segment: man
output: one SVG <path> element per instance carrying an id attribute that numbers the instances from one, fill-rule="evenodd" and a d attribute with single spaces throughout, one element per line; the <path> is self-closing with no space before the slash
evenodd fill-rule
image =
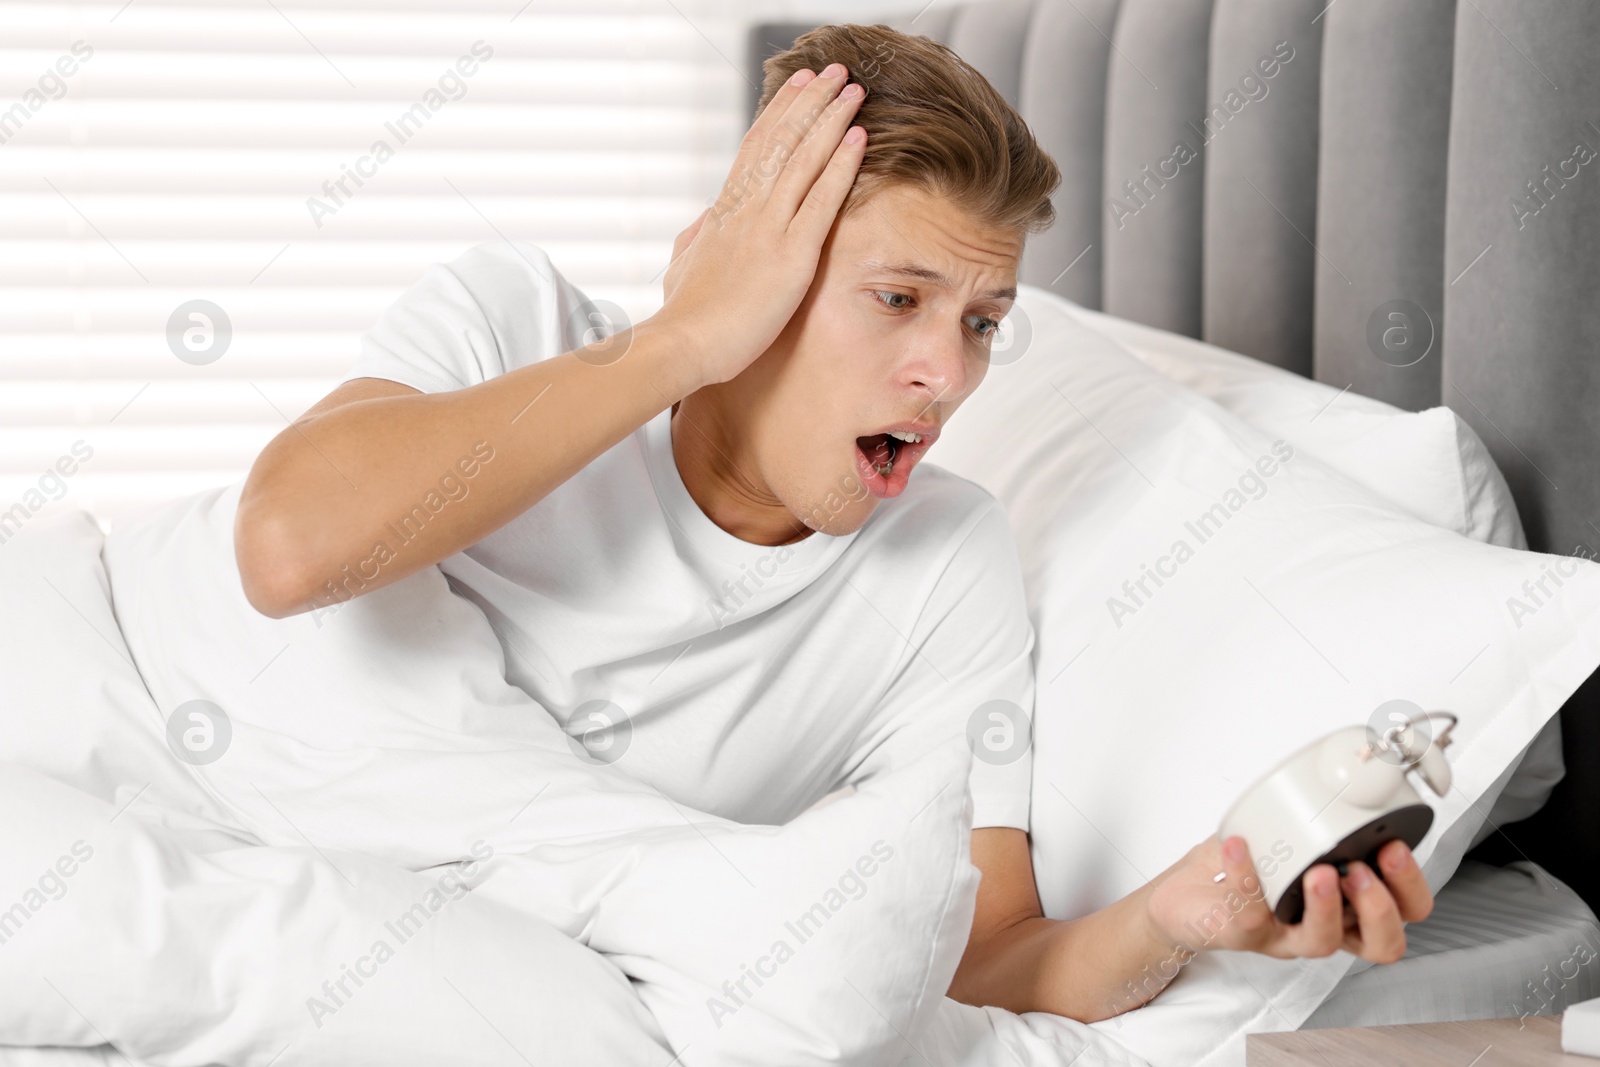
<path id="1" fill-rule="evenodd" d="M 912 474 L 986 370 L 991 336 L 1012 303 L 1025 234 L 1049 227 L 1059 171 L 992 86 L 942 46 L 880 27 L 824 26 L 769 61 L 761 109 L 717 202 L 678 237 L 659 313 L 608 338 L 587 333 L 593 306 L 531 245 L 484 246 L 430 272 L 372 330 L 351 377 L 263 450 L 240 496 L 234 542 L 245 592 L 258 611 L 278 618 L 364 593 L 436 564 L 484 611 L 507 647 L 508 674 L 574 734 L 632 738 L 617 765 L 679 800 L 745 822 L 784 822 L 833 789 L 893 766 L 940 738 L 962 733 L 975 708 L 992 700 L 1031 710 L 1033 637 L 1003 511 L 985 492 L 934 467 Z M 975 922 L 949 995 L 976 1004 L 1102 1020 L 1156 996 L 1189 922 L 1229 913 L 1209 947 L 1319 957 L 1341 948 L 1382 963 L 1403 955 L 1403 922 L 1426 918 L 1433 898 L 1403 842 L 1382 849 L 1383 881 L 1355 862 L 1344 879 L 1328 864 L 1307 872 L 1305 919 L 1286 927 L 1266 907 L 1241 838 L 1203 841 L 1153 882 L 1103 910 L 1068 922 L 1043 918 L 1028 855 L 1028 760 L 1001 767 L 974 761 L 972 859 L 982 873 Z M 417 505 L 482 440 L 473 491 L 436 508 Z"/>

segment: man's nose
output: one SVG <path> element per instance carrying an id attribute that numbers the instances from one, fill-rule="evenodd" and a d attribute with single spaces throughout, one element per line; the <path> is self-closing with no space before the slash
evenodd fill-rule
<path id="1" fill-rule="evenodd" d="M 911 387 L 927 391 L 929 403 L 954 401 L 964 396 L 969 387 L 969 364 L 966 340 L 946 322 L 939 322 L 921 337 L 904 369 L 904 379 Z"/>

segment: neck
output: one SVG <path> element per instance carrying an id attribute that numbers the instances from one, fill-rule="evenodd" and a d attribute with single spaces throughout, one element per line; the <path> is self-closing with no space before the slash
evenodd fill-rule
<path id="1" fill-rule="evenodd" d="M 759 545 L 775 546 L 797 542 L 814 533 L 791 513 L 762 480 L 744 440 L 705 388 L 673 404 L 670 427 L 673 457 L 682 480 L 692 499 L 715 525 L 740 540 Z"/>

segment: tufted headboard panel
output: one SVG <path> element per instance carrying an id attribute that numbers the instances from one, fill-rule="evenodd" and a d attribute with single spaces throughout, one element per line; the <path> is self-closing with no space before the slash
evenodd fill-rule
<path id="1" fill-rule="evenodd" d="M 1198 338 L 1412 411 L 1447 404 L 1478 432 L 1509 481 L 1533 550 L 1593 556 L 1600 550 L 1600 62 L 1600 3 L 1588 0 L 986 0 L 869 19 L 944 42 L 981 72 L 1017 107 L 1062 170 L 1055 228 L 1028 241 L 1019 278 L 1093 308 Z M 1543 812 L 1484 843 L 1502 859 L 1534 857 L 1600 906 L 1600 681 L 1597 676 L 1561 712 L 1568 774 Z M 785 26 L 779 40 L 757 43 L 749 59 L 759 83 L 760 61 L 809 26 Z"/>

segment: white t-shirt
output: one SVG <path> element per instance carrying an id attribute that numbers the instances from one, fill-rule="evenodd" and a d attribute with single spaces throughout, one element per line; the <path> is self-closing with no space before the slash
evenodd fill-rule
<path id="1" fill-rule="evenodd" d="M 881 502 L 863 528 L 844 537 L 813 533 L 793 545 L 772 547 L 744 542 L 715 525 L 689 495 L 672 456 L 670 410 L 663 411 L 505 526 L 440 565 L 455 591 L 481 606 L 504 646 L 507 678 L 541 703 L 590 758 L 603 759 L 685 804 L 746 823 L 784 823 L 831 791 L 907 760 L 953 734 L 973 738 L 974 826 L 1028 827 L 1034 642 L 1011 532 L 1003 508 L 980 487 L 928 463 L 920 464 L 903 494 Z M 390 379 L 426 392 L 457 390 L 592 342 L 588 301 L 534 245 L 498 243 L 473 248 L 448 265 L 432 265 L 363 338 L 361 354 L 348 376 Z"/>

